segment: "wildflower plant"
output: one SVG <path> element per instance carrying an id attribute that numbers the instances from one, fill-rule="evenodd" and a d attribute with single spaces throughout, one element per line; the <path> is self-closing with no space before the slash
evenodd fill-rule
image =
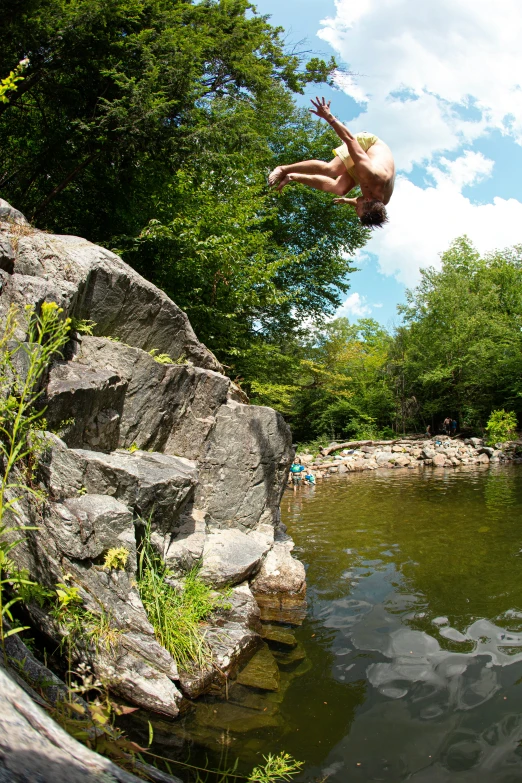
<path id="1" fill-rule="evenodd" d="M 26 343 L 14 339 L 18 324 L 18 310 L 12 306 L 8 312 L 0 342 L 0 465 L 2 474 L 0 480 L 0 642 L 5 655 L 5 638 L 21 631 L 22 627 L 6 627 L 14 621 L 11 609 L 15 603 L 22 600 L 22 594 L 33 584 L 27 577 L 27 573 L 18 570 L 11 557 L 12 550 L 24 540 L 18 534 L 33 528 L 18 525 L 19 504 L 24 498 L 31 497 L 41 501 L 43 495 L 32 485 L 38 449 L 42 446 L 41 428 L 44 423 L 44 410 L 37 408 L 42 392 L 42 381 L 51 360 L 67 342 L 70 322 L 62 317 L 63 310 L 54 302 L 44 302 L 38 314 L 32 306 L 25 307 L 25 316 L 29 325 Z M 10 599 L 6 601 L 6 589 Z"/>

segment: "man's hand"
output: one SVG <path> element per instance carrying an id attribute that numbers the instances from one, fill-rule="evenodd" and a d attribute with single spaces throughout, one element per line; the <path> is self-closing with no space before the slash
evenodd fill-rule
<path id="1" fill-rule="evenodd" d="M 315 102 L 312 98 L 311 102 L 315 108 L 308 110 L 312 113 L 328 122 L 333 118 L 333 116 L 330 110 L 330 101 L 326 102 L 326 100 L 324 97 L 320 99 L 317 96 Z"/>

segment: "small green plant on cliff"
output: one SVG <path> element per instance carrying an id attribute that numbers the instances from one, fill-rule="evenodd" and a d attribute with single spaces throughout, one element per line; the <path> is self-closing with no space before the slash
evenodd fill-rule
<path id="1" fill-rule="evenodd" d="M 0 484 L 0 642 L 5 655 L 5 638 L 23 629 L 18 627 L 6 628 L 6 621 L 13 622 L 11 607 L 23 599 L 22 595 L 32 584 L 26 573 L 18 570 L 10 556 L 13 549 L 23 541 L 19 533 L 30 528 L 16 524 L 19 503 L 29 496 L 41 501 L 42 493 L 33 486 L 34 474 L 39 450 L 43 444 L 41 433 L 44 411 L 35 408 L 42 393 L 41 381 L 53 356 L 57 355 L 67 340 L 70 320 L 61 318 L 63 311 L 54 303 L 43 303 L 39 315 L 30 307 L 25 308 L 25 317 L 28 324 L 27 340 L 23 343 L 15 339 L 18 323 L 18 310 L 12 306 L 8 312 L 3 333 L 0 337 L 0 465 L 2 473 Z M 9 600 L 5 600 L 9 592 Z"/>
<path id="2" fill-rule="evenodd" d="M 507 412 L 503 409 L 493 411 L 489 418 L 486 426 L 487 440 L 488 444 L 492 445 L 499 443 L 504 442 L 513 438 L 516 432 L 517 420 L 516 414 L 513 411 Z"/>
<path id="3" fill-rule="evenodd" d="M 180 668 L 189 670 L 196 666 L 202 668 L 211 664 L 211 652 L 202 632 L 201 624 L 217 607 L 223 607 L 223 598 L 215 593 L 200 580 L 196 568 L 189 572 L 178 589 L 170 585 L 166 581 L 171 575 L 165 563 L 155 552 L 151 543 L 151 524 L 149 519 L 145 528 L 145 534 L 140 546 L 138 565 L 138 588 L 146 611 L 155 631 L 156 638 L 173 656 Z"/>
<path id="4" fill-rule="evenodd" d="M 96 322 L 90 319 L 80 319 L 73 317 L 70 322 L 70 331 L 78 334 L 93 335 L 93 331 L 96 326 Z"/>
<path id="5" fill-rule="evenodd" d="M 104 568 L 111 570 L 124 570 L 126 566 L 130 552 L 126 547 L 120 547 L 118 548 L 110 548 L 106 554 L 104 562 Z"/>
<path id="6" fill-rule="evenodd" d="M 158 353 L 158 349 L 151 349 L 148 353 L 155 361 L 161 364 L 175 364 L 174 360 L 167 354 L 163 353 Z"/>
<path id="7" fill-rule="evenodd" d="M 108 651 L 114 651 L 122 631 L 111 622 L 111 617 L 99 602 L 99 610 L 95 613 L 84 607 L 79 587 L 68 583 L 73 581 L 72 574 L 66 574 L 63 578 L 63 582 L 57 583 L 56 590 L 51 603 L 50 614 L 59 624 L 63 635 L 62 646 L 67 648 L 68 657 L 71 661 L 74 646 L 78 641 L 83 644 L 91 642 L 97 650 L 102 647 Z"/>

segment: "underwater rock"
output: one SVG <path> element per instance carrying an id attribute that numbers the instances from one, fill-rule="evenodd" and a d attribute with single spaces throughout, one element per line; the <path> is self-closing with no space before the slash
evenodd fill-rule
<path id="1" fill-rule="evenodd" d="M 250 660 L 242 671 L 238 674 L 237 679 L 238 683 L 249 687 L 272 691 L 278 691 L 280 679 L 277 663 L 268 645 L 264 645 Z"/>
<path id="2" fill-rule="evenodd" d="M 282 626 L 280 626 L 264 623 L 262 626 L 261 635 L 267 642 L 275 642 L 280 645 L 291 647 L 295 647 L 297 645 L 297 641 L 293 633 L 288 629 Z"/>

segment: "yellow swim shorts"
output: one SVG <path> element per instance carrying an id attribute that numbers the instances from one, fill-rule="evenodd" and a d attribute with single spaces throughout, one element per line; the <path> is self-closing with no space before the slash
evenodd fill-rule
<path id="1" fill-rule="evenodd" d="M 355 172 L 355 168 L 346 143 L 343 143 L 341 146 L 333 150 L 334 155 L 338 156 L 342 161 L 346 167 L 348 172 L 354 180 L 356 184 L 360 184 Z M 362 132 L 355 135 L 355 137 L 363 149 L 365 152 L 379 140 L 377 136 L 368 132 Z"/>

